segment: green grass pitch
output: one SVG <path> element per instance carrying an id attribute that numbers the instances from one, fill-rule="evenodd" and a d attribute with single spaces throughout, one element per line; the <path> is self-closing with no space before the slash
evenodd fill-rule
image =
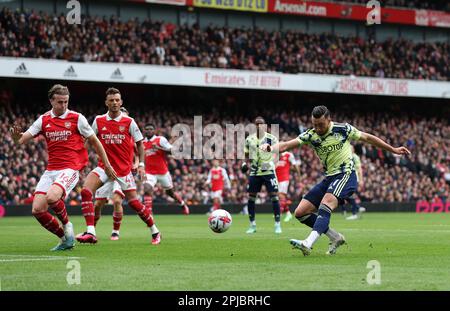
<path id="1" fill-rule="evenodd" d="M 121 230 L 121 241 L 110 241 L 109 236 L 112 224 L 112 216 L 106 215 L 100 220 L 97 230 L 99 241 L 97 245 L 76 245 L 75 250 L 55 253 L 48 250 L 57 243 L 57 239 L 46 231 L 31 217 L 7 217 L 0 219 L 0 285 L 2 291 L 15 290 L 155 290 L 159 291 L 186 290 L 450 290 L 450 214 L 367 213 L 359 221 L 346 221 L 341 214 L 334 213 L 331 225 L 346 236 L 348 244 L 340 248 L 336 256 L 325 256 L 328 240 L 324 235 L 315 246 L 312 254 L 308 258 L 291 248 L 288 242 L 290 238 L 304 238 L 310 231 L 294 219 L 288 224 L 283 224 L 283 234 L 275 235 L 273 231 L 273 217 L 268 214 L 257 214 L 258 233 L 251 235 L 244 234 L 248 224 L 247 216 L 233 214 L 233 225 L 227 233 L 215 234 L 208 228 L 206 215 L 156 215 L 156 221 L 163 235 L 162 245 L 151 246 L 149 231 L 136 215 L 125 215 Z M 80 264 L 81 285 L 68 285 L 66 278 L 71 270 L 67 268 L 68 259 L 59 256 L 76 257 Z M 371 260 L 379 260 L 381 272 L 381 285 L 370 285 L 365 281 L 369 271 L 366 264 Z M 84 229 L 82 217 L 71 217 L 77 234 Z"/>

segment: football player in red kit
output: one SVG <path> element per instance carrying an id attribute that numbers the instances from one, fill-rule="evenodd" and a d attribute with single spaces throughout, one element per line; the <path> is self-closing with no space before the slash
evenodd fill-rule
<path id="1" fill-rule="evenodd" d="M 279 187 L 280 208 L 282 213 L 286 214 L 284 221 L 288 222 L 292 219 L 292 215 L 289 209 L 288 197 L 287 197 L 289 186 L 289 182 L 291 165 L 293 165 L 298 174 L 300 174 L 300 161 L 295 159 L 294 155 L 290 152 L 283 152 L 280 156 L 278 161 L 276 165 L 276 173 L 278 181 Z"/>
<path id="2" fill-rule="evenodd" d="M 86 140 L 93 145 L 104 166 L 105 175 L 116 178 L 115 172 L 109 162 L 105 151 L 97 137 L 84 116 L 79 113 L 68 109 L 68 105 L 70 93 L 67 87 L 58 84 L 49 89 L 48 96 L 52 109 L 39 117 L 25 133 L 21 133 L 19 126 L 15 125 L 11 128 L 12 137 L 17 144 L 24 144 L 30 141 L 36 136 L 41 135 L 45 138 L 48 150 L 48 165 L 37 186 L 34 195 L 32 206 L 32 214 L 43 227 L 60 238 L 60 243 L 51 251 L 58 251 L 70 249 L 74 247 L 73 225 L 69 220 L 64 202 L 66 197 L 79 181 L 79 171 L 88 164 L 88 154 L 84 144 Z M 62 228 L 58 222 L 48 211 L 49 206 L 54 212 L 62 224 Z"/>
<path id="3" fill-rule="evenodd" d="M 145 165 L 146 179 L 144 182 L 144 205 L 152 211 L 152 195 L 153 189 L 157 182 L 161 184 L 167 195 L 174 199 L 181 207 L 185 215 L 189 215 L 189 208 L 185 202 L 180 196 L 180 195 L 174 192 L 172 179 L 168 169 L 167 156 L 172 151 L 172 146 L 165 137 L 156 135 L 155 132 L 156 128 L 154 124 L 146 124 L 144 130 L 146 138 L 143 144 L 145 149 Z"/>
<path id="4" fill-rule="evenodd" d="M 231 189 L 231 183 L 227 172 L 224 168 L 219 166 L 219 160 L 214 159 L 212 162 L 213 166 L 209 172 L 207 178 L 206 184 L 211 186 L 211 197 L 213 201 L 213 206 L 210 212 L 221 208 L 221 204 L 223 201 L 223 193 L 224 185 L 227 189 Z"/>
<path id="5" fill-rule="evenodd" d="M 113 208 L 113 228 L 110 239 L 114 241 L 119 240 L 120 236 L 120 228 L 123 216 L 123 200 L 125 197 L 124 193 L 119 189 L 113 189 L 110 184 L 106 183 L 96 191 L 95 196 L 95 212 L 94 225 L 97 226 L 97 223 L 101 217 L 101 213 L 103 208 L 106 204 L 109 198 L 112 202 Z M 136 146 L 134 146 L 135 152 L 135 158 L 132 173 L 136 173 L 139 162 L 139 158 L 136 154 L 138 153 Z M 119 110 L 127 116 L 129 116 L 129 112 L 126 108 L 122 106 Z"/>
<path id="6" fill-rule="evenodd" d="M 140 217 L 147 225 L 150 229 L 152 236 L 152 244 L 159 244 L 161 240 L 161 236 L 158 229 L 154 223 L 150 210 L 142 205 L 137 195 L 135 179 L 132 173 L 134 150 L 134 144 L 136 144 L 139 152 L 139 157 L 140 161 L 138 169 L 138 174 L 145 181 L 145 170 L 143 140 L 142 134 L 133 118 L 127 116 L 120 111 L 122 104 L 122 100 L 120 90 L 113 88 L 109 88 L 106 92 L 106 99 L 105 103 L 108 108 L 107 114 L 97 116 L 94 121 L 92 127 L 104 148 L 118 177 L 115 179 L 109 179 L 104 170 L 105 165 L 100 158 L 97 168 L 90 172 L 86 179 L 81 192 L 82 200 L 82 209 L 87 225 L 87 230 L 83 234 L 79 234 L 76 238 L 81 243 L 96 243 L 97 241 L 94 223 L 95 219 L 94 215 L 93 194 L 97 189 L 106 184 L 110 185 L 114 191 L 119 190 L 123 192 L 128 201 L 128 205 L 137 212 Z"/>

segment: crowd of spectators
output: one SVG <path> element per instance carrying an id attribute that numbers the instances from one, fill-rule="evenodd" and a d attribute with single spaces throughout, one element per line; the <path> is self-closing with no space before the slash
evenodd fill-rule
<path id="1" fill-rule="evenodd" d="M 411 158 L 397 157 L 369 145 L 355 144 L 356 153 L 361 156 L 364 180 L 359 189 L 360 199 L 364 202 L 414 202 L 421 199 L 429 201 L 439 198 L 445 201 L 450 199 L 450 125 L 448 116 L 422 117 L 406 112 L 400 114 L 391 112 L 387 109 L 383 112 L 333 112 L 333 119 L 348 122 L 361 130 L 370 132 L 395 145 L 406 145 L 412 152 Z M 0 131 L 3 141 L 0 145 L 0 204 L 14 204 L 29 203 L 37 182 L 45 169 L 47 155 L 44 139 L 40 138 L 24 146 L 15 146 L 8 132 L 9 125 L 16 122 L 26 129 L 37 116 L 36 112 L 13 106 L 14 114 L 7 113 L 7 105 L 0 105 Z M 204 184 L 212 162 L 202 159 L 177 159 L 169 156 L 169 166 L 176 189 L 189 204 L 207 203 L 209 198 L 209 188 Z M 323 177 L 321 164 L 311 148 L 304 146 L 294 151 L 295 156 L 301 160 L 301 174 L 292 173 L 288 196 L 295 202 Z M 281 139 L 286 140 L 295 137 L 310 126 L 309 113 L 305 111 L 289 111 L 279 112 L 270 107 L 262 107 L 261 113 L 268 118 L 269 124 L 279 124 Z M 167 109 L 135 114 L 136 120 L 141 127 L 148 122 L 156 123 L 160 133 L 172 141 L 176 138 L 172 132 L 173 124 L 184 123 L 193 128 L 194 118 L 174 110 Z M 246 203 L 246 192 L 247 176 L 240 171 L 242 160 L 229 159 L 221 161 L 232 179 L 232 189 L 225 192 L 225 202 Z M 227 124 L 250 123 L 253 117 L 237 114 L 224 116 L 219 112 L 203 114 L 203 124 L 217 123 L 223 126 Z M 155 202 L 171 201 L 158 186 L 153 197 Z M 68 198 L 68 204 L 79 204 L 79 187 Z M 82 181 L 87 172 L 95 167 L 96 157 L 91 149 L 89 167 L 82 174 Z M 83 112 L 91 121 L 95 114 L 87 108 Z M 267 194 L 262 192 L 257 202 L 268 202 Z"/>
<path id="2" fill-rule="evenodd" d="M 446 42 L 414 42 L 404 39 L 389 39 L 380 43 L 370 37 L 366 39 L 359 37 L 342 37 L 331 33 L 317 34 L 309 34 L 298 31 L 270 31 L 258 28 L 254 29 L 211 26 L 203 29 L 196 24 L 192 26 L 177 26 L 173 24 L 149 20 L 136 20 L 122 21 L 116 17 L 83 17 L 81 25 L 69 25 L 63 15 L 55 16 L 44 13 L 11 11 L 5 8 L 0 11 L 0 56 L 58 59 L 80 62 L 107 62 L 153 64 L 172 66 L 184 66 L 272 71 L 294 74 L 304 73 L 330 74 L 413 79 L 442 80 L 450 81 L 450 45 Z"/>

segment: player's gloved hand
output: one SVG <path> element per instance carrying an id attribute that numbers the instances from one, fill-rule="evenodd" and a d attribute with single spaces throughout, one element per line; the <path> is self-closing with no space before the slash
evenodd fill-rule
<path id="1" fill-rule="evenodd" d="M 241 171 L 242 173 L 246 173 L 248 170 L 248 166 L 246 162 L 243 162 L 241 166 Z"/>
<path id="2" fill-rule="evenodd" d="M 16 143 L 18 142 L 22 135 L 23 134 L 20 127 L 16 124 L 14 124 L 10 129 L 11 135 L 13 139 L 15 142 Z"/>
<path id="3" fill-rule="evenodd" d="M 271 147 L 270 145 L 266 143 L 267 144 L 262 144 L 260 147 L 260 149 L 267 152 L 271 152 Z"/>

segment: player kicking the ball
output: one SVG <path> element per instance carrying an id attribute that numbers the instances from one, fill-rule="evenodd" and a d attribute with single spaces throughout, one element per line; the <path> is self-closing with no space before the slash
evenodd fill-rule
<path id="1" fill-rule="evenodd" d="M 144 182 L 144 204 L 148 209 L 152 210 L 152 191 L 158 181 L 167 194 L 167 195 L 174 199 L 180 206 L 185 215 L 189 214 L 189 208 L 185 202 L 180 196 L 180 195 L 174 192 L 173 187 L 172 179 L 168 169 L 167 156 L 172 150 L 172 146 L 165 137 L 155 135 L 156 126 L 150 123 L 150 124 L 145 125 L 144 131 L 146 138 L 143 144 L 145 149 L 145 155 L 146 179 Z"/>
<path id="2" fill-rule="evenodd" d="M 365 142 L 398 155 L 410 155 L 410 151 L 405 147 L 394 148 L 376 136 L 362 132 L 349 124 L 335 123 L 331 121 L 329 110 L 324 106 L 316 106 L 312 112 L 312 128 L 299 135 L 296 139 L 271 146 L 267 144 L 261 146 L 262 151 L 283 152 L 297 147 L 304 144 L 308 144 L 315 150 L 325 169 L 325 178 L 308 192 L 301 201 L 295 211 L 295 217 L 302 223 L 312 228 L 311 234 L 304 240 L 291 239 L 290 242 L 293 247 L 300 249 L 305 256 L 309 255 L 314 244 L 322 234 L 326 234 L 331 240 L 327 254 L 335 254 L 338 247 L 346 243 L 344 236 L 329 227 L 331 212 L 338 207 L 339 202 L 351 196 L 357 189 L 357 184 L 350 142 L 352 140 Z M 318 215 L 314 213 L 318 210 Z"/>
<path id="3" fill-rule="evenodd" d="M 65 198 L 79 181 L 79 171 L 85 167 L 88 162 L 88 154 L 84 144 L 84 138 L 93 145 L 97 153 L 105 165 L 105 175 L 115 178 L 115 173 L 109 162 L 104 149 L 84 116 L 74 111 L 68 110 L 69 92 L 67 87 L 58 84 L 49 89 L 48 96 L 52 109 L 38 118 L 25 133 L 21 133 L 20 128 L 15 124 L 11 130 L 14 141 L 19 144 L 25 144 L 40 134 L 44 136 L 48 150 L 48 164 L 46 170 L 37 185 L 32 205 L 32 214 L 44 228 L 59 237 L 62 241 L 51 251 L 60 251 L 70 249 L 74 247 L 73 225 L 69 220 L 64 202 Z M 48 211 L 48 206 L 52 209 L 62 224 L 62 229 L 58 222 Z"/>
<path id="4" fill-rule="evenodd" d="M 134 177 L 131 172 L 133 163 L 134 147 L 135 143 L 138 149 L 140 162 L 138 172 L 140 177 L 145 181 L 144 151 L 142 142 L 143 137 L 134 119 L 123 114 L 120 110 L 122 103 L 120 91 L 114 88 L 109 88 L 106 92 L 106 99 L 105 103 L 108 108 L 108 112 L 104 115 L 97 116 L 94 121 L 92 128 L 97 135 L 118 175 L 116 179 L 109 179 L 104 170 L 104 164 L 100 158 L 98 165 L 94 170 L 90 172 L 86 179 L 81 192 L 82 200 L 82 209 L 87 225 L 87 231 L 77 236 L 77 240 L 81 243 L 97 243 L 94 221 L 93 193 L 103 185 L 109 184 L 114 189 L 120 189 L 124 193 L 130 207 L 135 210 L 140 217 L 147 225 L 150 229 L 152 236 L 152 244 L 159 244 L 161 240 L 161 236 L 154 222 L 149 209 L 142 205 L 137 196 L 136 186 Z"/>

